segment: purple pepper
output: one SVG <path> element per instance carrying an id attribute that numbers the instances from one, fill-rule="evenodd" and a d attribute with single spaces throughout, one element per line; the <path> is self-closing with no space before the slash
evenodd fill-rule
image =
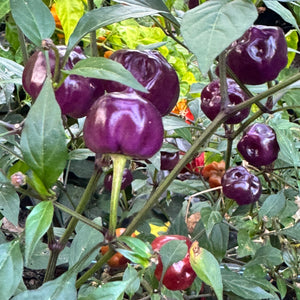
<path id="1" fill-rule="evenodd" d="M 85 143 L 88 148 L 95 153 L 122 154 L 133 158 L 142 159 L 150 158 L 161 148 L 164 133 L 161 115 L 153 105 L 134 92 L 115 92 L 113 93 L 108 93 L 98 99 L 93 105 L 89 111 L 86 118 L 83 131 Z"/>
<path id="2" fill-rule="evenodd" d="M 244 158 L 247 161 L 252 165 L 258 167 L 270 164 L 277 159 L 280 149 L 277 140 L 275 131 L 269 126 L 265 124 L 261 123 L 255 123 L 255 124 L 248 126 L 243 135 L 241 139 L 237 144 L 237 148 L 240 153 Z"/>
<path id="3" fill-rule="evenodd" d="M 180 158 L 179 151 L 175 152 L 169 152 L 161 151 L 161 165 L 160 169 L 163 170 L 171 171 L 177 164 Z"/>
<path id="4" fill-rule="evenodd" d="M 214 120 L 219 113 L 221 109 L 220 79 L 216 79 L 205 86 L 201 93 L 201 108 L 204 113 L 210 120 Z M 239 86 L 233 79 L 227 78 L 228 93 L 229 101 L 231 102 L 230 106 L 234 106 L 239 103 L 243 102 L 249 98 L 247 95 Z M 239 123 L 248 116 L 250 112 L 250 108 L 246 108 L 240 111 L 239 111 L 225 122 L 227 124 L 237 124 Z"/>
<path id="5" fill-rule="evenodd" d="M 189 0 L 188 5 L 189 9 L 190 9 L 194 8 L 199 5 L 199 0 Z"/>
<path id="6" fill-rule="evenodd" d="M 104 94 L 103 81 L 98 79 L 84 77 L 76 75 L 69 75 L 55 92 L 55 96 L 63 114 L 68 115 L 74 118 L 79 118 L 85 116 L 88 110 L 96 99 L 97 98 Z M 27 93 L 35 99 L 37 98 L 41 90 L 47 75 L 46 66 L 46 60 L 43 52 L 37 51 L 29 59 L 24 69 L 22 79 L 23 87 Z M 70 71 L 78 61 L 86 58 L 80 47 L 76 46 L 71 52 L 64 69 Z M 54 73 L 55 63 L 55 55 L 53 50 L 49 50 L 49 61 L 52 74 Z M 57 46 L 61 59 L 66 52 L 66 46 Z"/>
<path id="7" fill-rule="evenodd" d="M 114 52 L 109 58 L 120 63 L 124 66 L 124 68 L 131 72 L 134 77 L 149 91 L 149 93 L 137 92 L 140 95 L 145 99 L 151 102 L 158 110 L 162 116 L 166 115 L 172 111 L 178 100 L 180 88 L 179 85 L 179 80 L 176 71 L 158 51 L 148 50 L 141 51 L 139 50 L 122 49 Z M 126 90 L 132 90 L 132 89 L 120 83 L 113 81 L 106 81 L 105 88 L 108 92 L 118 92 Z"/>
<path id="8" fill-rule="evenodd" d="M 223 192 L 225 196 L 232 199 L 237 202 L 238 205 L 244 205 L 256 202 L 259 198 L 262 190 L 260 181 L 258 177 L 248 172 L 247 169 L 241 166 L 236 166 L 238 167 L 233 167 L 227 170 L 223 176 L 221 181 Z"/>
<path id="9" fill-rule="evenodd" d="M 242 37 L 232 43 L 227 52 L 227 64 L 241 81 L 246 84 L 255 85 L 261 84 L 275 79 L 279 73 L 287 64 L 287 45 L 284 33 L 280 27 L 259 25 L 254 25 L 247 30 Z"/>
<path id="10" fill-rule="evenodd" d="M 121 186 L 121 190 L 123 190 L 128 186 L 130 185 L 133 180 L 133 176 L 130 170 L 126 168 L 123 172 L 123 176 Z M 105 177 L 104 180 L 104 186 L 106 190 L 110 191 L 112 190 L 113 172 L 109 172 Z"/>

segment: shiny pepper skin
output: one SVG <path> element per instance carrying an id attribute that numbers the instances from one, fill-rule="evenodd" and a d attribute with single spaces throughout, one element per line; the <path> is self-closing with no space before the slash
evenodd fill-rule
<path id="1" fill-rule="evenodd" d="M 98 99 L 93 105 L 88 113 L 84 124 L 83 133 L 85 143 L 88 148 L 95 153 L 108 154 L 122 154 L 131 158 L 144 159 L 149 158 L 155 154 L 161 147 L 164 133 L 161 115 L 153 105 L 134 92 L 115 92 L 113 93 L 108 93 Z"/>
<path id="2" fill-rule="evenodd" d="M 185 240 L 188 247 L 187 255 L 181 260 L 171 265 L 166 271 L 164 275 L 162 282 L 169 290 L 184 290 L 190 287 L 194 281 L 197 275 L 192 268 L 190 264 L 189 257 L 189 250 L 193 242 L 188 238 L 184 236 L 178 235 L 164 235 L 158 237 L 154 239 L 151 245 L 153 250 L 158 253 L 163 245 L 172 240 Z M 160 256 L 158 258 L 158 263 L 156 267 L 154 275 L 159 281 L 161 278 L 163 269 L 163 265 Z"/>
<path id="3" fill-rule="evenodd" d="M 216 116 L 220 113 L 221 107 L 220 79 L 216 79 L 205 86 L 201 93 L 201 108 L 204 113 L 210 120 L 214 120 Z M 243 102 L 249 98 L 246 94 L 233 79 L 227 78 L 228 95 L 230 103 L 229 106 L 234 106 Z M 228 124 L 238 124 L 249 115 L 250 108 L 246 108 L 242 110 L 235 113 L 236 114 L 229 118 L 225 123 Z"/>
<path id="4" fill-rule="evenodd" d="M 162 151 L 161 154 L 161 165 L 160 169 L 163 170 L 171 171 L 177 164 L 180 158 L 179 151 L 175 152 L 168 152 Z"/>
<path id="5" fill-rule="evenodd" d="M 258 177 L 250 173 L 249 173 L 247 169 L 241 166 L 236 166 L 238 167 L 233 167 L 227 170 L 223 176 L 221 181 L 222 185 L 223 192 L 225 196 L 232 199 L 236 201 L 238 205 L 243 205 L 250 204 L 255 202 L 259 199 L 262 190 L 260 181 Z"/>
<path id="6" fill-rule="evenodd" d="M 199 5 L 199 0 L 189 0 L 188 3 L 188 5 L 189 9 L 190 9 L 194 8 Z"/>
<path id="7" fill-rule="evenodd" d="M 234 42 L 229 48 L 226 59 L 228 65 L 238 78 L 242 82 L 245 84 L 256 85 L 264 83 L 275 79 L 279 73 L 287 64 L 287 45 L 283 31 L 280 27 L 259 25 L 253 25 L 245 32 L 243 36 Z"/>
<path id="8" fill-rule="evenodd" d="M 225 161 L 221 160 L 223 161 L 217 162 L 213 162 L 205 166 L 202 170 L 202 175 L 205 180 L 209 182 L 209 186 L 212 188 L 214 188 L 220 186 L 221 186 L 221 179 L 225 172 Z"/>
<path id="9" fill-rule="evenodd" d="M 254 166 L 259 167 L 264 165 L 268 165 L 277 159 L 280 148 L 277 140 L 275 131 L 269 126 L 263 123 L 256 123 L 249 126 L 245 131 L 240 141 L 238 142 L 237 147 L 238 150 L 245 160 Z"/>
<path id="10" fill-rule="evenodd" d="M 130 170 L 128 169 L 124 169 L 123 174 L 123 176 L 121 186 L 121 190 L 123 190 L 132 183 L 133 179 L 133 176 Z M 104 186 L 106 190 L 110 191 L 112 190 L 113 172 L 111 172 L 107 174 L 104 179 Z"/>
<path id="11" fill-rule="evenodd" d="M 138 82 L 144 86 L 150 93 L 136 92 L 145 99 L 151 102 L 158 110 L 162 116 L 166 115 L 172 111 L 178 100 L 180 88 L 179 87 L 179 80 L 176 71 L 158 51 L 150 50 L 141 51 L 139 50 L 121 49 L 114 52 L 109 58 L 122 64 L 127 70 L 131 72 Z M 132 89 L 115 81 L 106 81 L 105 87 L 108 92 L 118 92 Z"/>
<path id="12" fill-rule="evenodd" d="M 68 75 L 62 84 L 55 92 L 55 96 L 63 114 L 68 115 L 74 118 L 80 118 L 85 116 L 88 110 L 96 98 L 97 98 L 104 94 L 104 89 L 102 86 L 102 80 L 84 77 L 76 75 Z M 36 99 L 38 96 L 42 88 L 47 75 L 46 64 L 46 59 L 44 53 L 40 51 L 36 51 L 29 59 L 24 69 L 22 77 L 23 88 L 32 98 Z M 67 62 L 63 69 L 67 70 L 71 70 L 78 61 L 86 58 L 80 47 L 76 46 L 71 52 Z M 53 76 L 55 66 L 55 58 L 54 51 L 50 49 L 49 54 L 50 68 Z M 57 46 L 61 58 L 64 55 L 66 50 L 66 46 Z"/>

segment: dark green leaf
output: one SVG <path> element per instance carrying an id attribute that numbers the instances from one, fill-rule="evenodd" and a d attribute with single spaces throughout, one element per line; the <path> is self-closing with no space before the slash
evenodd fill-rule
<path id="1" fill-rule="evenodd" d="M 91 11 L 86 13 L 79 21 L 74 31 L 69 39 L 68 48 L 68 52 L 88 33 L 99 28 L 131 18 L 137 18 L 156 14 L 161 12 L 151 8 L 139 7 L 124 5 L 113 5 L 111 6 L 103 7 Z"/>
<path id="2" fill-rule="evenodd" d="M 188 249 L 188 248 L 185 241 L 183 240 L 171 240 L 162 246 L 159 252 L 163 266 L 162 279 L 166 271 L 172 264 L 177 262 L 181 260 L 186 256 Z"/>
<path id="3" fill-rule="evenodd" d="M 181 128 L 190 127 L 190 125 L 185 122 L 182 118 L 173 116 L 165 116 L 164 118 L 163 116 L 163 121 L 164 129 L 168 131 L 168 130 L 172 130 Z"/>
<path id="4" fill-rule="evenodd" d="M 128 285 L 125 291 L 126 294 L 131 298 L 138 290 L 140 286 L 140 278 L 138 277 L 138 273 L 135 269 L 135 268 L 130 265 L 128 265 L 124 273 L 123 277 L 123 281 L 128 281 L 132 278 L 137 278 L 129 285 Z"/>
<path id="5" fill-rule="evenodd" d="M 259 211 L 259 216 L 261 217 L 265 216 L 270 217 L 280 216 L 281 212 L 284 210 L 286 201 L 285 195 L 283 190 L 282 190 L 276 194 L 268 196 L 266 200 L 264 202 Z"/>
<path id="6" fill-rule="evenodd" d="M 47 231 L 52 221 L 54 210 L 53 205 L 51 201 L 43 201 L 36 205 L 30 213 L 26 220 L 25 229 L 25 260 L 27 264 L 38 243 L 41 238 Z"/>
<path id="7" fill-rule="evenodd" d="M 257 264 L 262 264 L 272 268 L 273 267 L 278 265 L 282 263 L 283 261 L 282 257 L 281 252 L 280 250 L 269 245 L 267 245 L 259 248 L 256 252 L 254 257 L 251 261 L 246 264 L 247 267 L 250 266 Z"/>
<path id="8" fill-rule="evenodd" d="M 69 267 L 71 267 L 87 254 L 96 245 L 104 240 L 103 234 L 97 230 L 85 224 L 78 230 L 73 240 L 70 248 Z M 86 262 L 85 263 L 81 265 L 81 270 L 90 265 L 92 259 L 94 259 L 99 251 L 99 249 L 96 249 L 90 256 L 91 260 L 86 260 Z"/>
<path id="9" fill-rule="evenodd" d="M 52 16 L 48 7 L 42 1 L 38 0 L 10 0 L 11 11 L 14 19 L 16 23 L 20 28 L 25 35 L 37 46 L 41 46 L 43 39 L 50 38 L 54 32 L 55 28 L 55 22 Z"/>
<path id="10" fill-rule="evenodd" d="M 201 209 L 201 217 L 204 225 L 206 229 L 207 235 L 210 236 L 212 230 L 215 224 L 220 223 L 222 220 L 222 216 L 219 211 L 214 210 L 213 211 L 211 207 L 205 207 Z"/>
<path id="11" fill-rule="evenodd" d="M 237 253 L 239 257 L 242 257 L 250 255 L 253 256 L 255 253 L 258 246 L 252 241 L 247 230 L 242 228 L 238 232 L 238 237 L 237 235 L 238 242 L 238 246 Z"/>
<path id="12" fill-rule="evenodd" d="M 190 143 L 194 142 L 193 141 L 193 139 L 191 131 L 187 128 L 179 128 L 175 129 L 175 134 L 184 139 Z"/>
<path id="13" fill-rule="evenodd" d="M 228 247 L 229 235 L 229 227 L 227 224 L 223 223 L 218 223 L 213 226 L 213 227 L 210 235 L 208 239 L 210 243 L 210 246 L 208 250 L 220 261 L 223 259 L 226 253 Z"/>
<path id="14" fill-rule="evenodd" d="M 42 286 L 35 290 L 28 290 L 14 297 L 13 300 L 39 300 L 43 299 L 52 300 L 56 300 L 77 299 L 77 292 L 75 286 L 76 278 L 76 274 L 72 274 L 72 272 L 68 271 L 56 279 L 45 283 Z"/>
<path id="15" fill-rule="evenodd" d="M 162 12 L 160 14 L 171 21 L 173 23 L 179 27 L 180 25 L 176 18 L 173 16 L 165 4 L 162 0 L 116 0 L 115 2 L 130 4 L 130 5 L 143 7 L 148 8 L 155 9 Z"/>
<path id="16" fill-rule="evenodd" d="M 0 188 L 0 210 L 1 214 L 5 217 L 12 223 L 15 225 L 18 225 L 18 221 L 19 209 L 20 199 L 18 195 L 13 186 L 11 186 L 7 179 L 5 177 L 1 172 L 0 175 L 0 181 L 1 179 Z"/>
<path id="17" fill-rule="evenodd" d="M 115 61 L 101 57 L 92 57 L 80 61 L 76 64 L 72 70 L 64 71 L 64 73 L 69 74 L 73 74 L 80 75 L 85 77 L 89 77 L 120 82 L 139 91 L 146 92 L 148 90 L 136 80 L 132 73 L 123 67 L 123 65 Z"/>
<path id="18" fill-rule="evenodd" d="M 224 50 L 234 41 L 242 35 L 253 23 L 257 17 L 257 11 L 255 6 L 251 1 L 243 0 L 230 1 L 226 0 L 213 0 L 211 1 L 207 1 L 195 8 L 186 12 L 183 17 L 182 21 L 181 30 L 185 42 L 191 51 L 196 55 L 201 72 L 206 74 L 218 55 Z"/>
<path id="19" fill-rule="evenodd" d="M 286 281 L 282 278 L 278 276 L 276 279 L 276 284 L 278 289 L 280 293 L 281 299 L 284 299 L 286 295 L 287 291 L 287 285 Z"/>
<path id="20" fill-rule="evenodd" d="M 3 299 L 9 299 L 14 293 L 22 279 L 23 269 L 23 259 L 18 239 L 11 242 L 5 243 L 0 245 L 0 283 L 1 281 L 0 298 Z"/>
<path id="21" fill-rule="evenodd" d="M 244 299 L 272 299 L 273 297 L 271 294 L 266 292 L 265 290 L 258 286 L 254 284 L 242 276 L 237 273 L 231 271 L 227 269 L 224 269 L 220 272 L 222 272 L 222 278 L 224 286 L 224 290 L 230 292 L 231 292 L 243 298 Z"/>
<path id="22" fill-rule="evenodd" d="M 212 253 L 205 249 L 200 247 L 197 241 L 192 244 L 190 251 L 190 262 L 193 269 L 199 278 L 205 283 L 213 288 L 215 292 L 218 299 L 219 300 L 223 299 L 223 287 L 222 280 L 219 263 L 218 262 Z"/>
<path id="23" fill-rule="evenodd" d="M 22 154 L 27 165 L 31 168 L 44 184 L 48 188 L 54 184 L 64 168 L 66 163 L 67 155 L 66 139 L 62 122 L 60 108 L 55 98 L 50 79 L 46 79 L 44 86 L 38 97 L 28 113 L 20 141 Z"/>
<path id="24" fill-rule="evenodd" d="M 286 229 L 281 230 L 281 233 L 289 237 L 298 241 L 300 240 L 300 224 L 298 221 L 298 223 L 291 227 Z"/>

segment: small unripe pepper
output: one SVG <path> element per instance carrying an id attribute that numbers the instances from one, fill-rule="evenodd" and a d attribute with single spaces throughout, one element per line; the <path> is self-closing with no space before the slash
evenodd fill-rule
<path id="1" fill-rule="evenodd" d="M 252 25 L 239 39 L 232 43 L 228 50 L 226 60 L 227 64 L 239 79 L 242 82 L 246 84 L 255 85 L 261 84 L 275 79 L 279 73 L 287 64 L 287 45 L 284 33 L 280 27 L 259 25 Z"/>
<path id="2" fill-rule="evenodd" d="M 179 96 L 179 80 L 176 71 L 160 53 L 160 52 L 152 50 L 145 50 L 143 51 L 139 50 L 121 49 L 114 52 L 109 58 L 122 64 L 127 70 L 131 72 L 138 82 L 142 84 L 150 93 L 136 92 L 145 99 L 151 102 L 163 116 L 171 112 L 177 101 Z M 105 87 L 108 92 L 118 92 L 126 90 L 132 90 L 132 89 L 120 83 L 113 81 L 106 81 Z"/>
<path id="3" fill-rule="evenodd" d="M 245 160 L 249 162 L 252 165 L 258 167 L 270 164 L 277 159 L 280 149 L 277 140 L 275 131 L 269 126 L 263 123 L 256 123 L 247 127 L 240 141 L 238 142 L 237 147 L 238 150 Z"/>
<path id="4" fill-rule="evenodd" d="M 221 103 L 220 80 L 216 79 L 205 86 L 201 93 L 201 108 L 204 113 L 210 120 L 214 120 L 216 116 L 220 113 L 221 107 Z M 247 95 L 239 86 L 233 79 L 228 78 L 227 81 L 228 92 L 229 102 L 230 102 L 229 106 L 234 106 L 243 102 L 249 98 Z M 249 115 L 250 108 L 246 108 L 240 111 L 239 111 L 234 115 L 228 119 L 225 123 L 230 124 L 238 124 Z"/>
<path id="5" fill-rule="evenodd" d="M 249 173 L 247 169 L 241 166 L 236 166 L 238 167 L 233 167 L 227 170 L 223 176 L 221 181 L 222 185 L 223 192 L 225 196 L 232 199 L 236 201 L 238 205 L 243 205 L 250 204 L 256 202 L 259 198 L 261 194 L 262 189 L 260 181 L 258 177 L 250 173 Z"/>
<path id="6" fill-rule="evenodd" d="M 163 140 L 164 131 L 161 116 L 157 110 L 150 102 L 145 100 L 135 92 L 115 92 L 113 93 L 108 93 L 98 99 L 93 105 L 88 113 L 84 124 L 83 133 L 86 146 L 95 153 L 110 154 L 121 154 L 132 158 L 143 159 L 149 158 L 155 154 L 161 147 Z"/>

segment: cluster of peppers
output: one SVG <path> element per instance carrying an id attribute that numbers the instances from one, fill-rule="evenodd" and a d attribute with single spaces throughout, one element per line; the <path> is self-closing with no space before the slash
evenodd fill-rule
<path id="1" fill-rule="evenodd" d="M 59 69 L 71 70 L 78 61 L 86 58 L 79 46 L 74 48 L 66 64 L 62 66 L 62 58 L 66 50 L 66 46 L 59 46 L 48 51 L 50 70 L 53 77 L 59 83 L 55 90 L 55 96 L 63 114 L 75 118 L 86 117 L 83 130 L 85 145 L 96 154 L 110 154 L 115 165 L 123 165 L 120 169 L 114 167 L 114 174 L 118 171 L 120 180 L 116 185 L 110 173 L 105 180 L 105 187 L 112 192 L 111 206 L 111 218 L 109 226 L 110 237 L 122 234 L 121 230 L 116 228 L 116 212 L 119 192 L 132 182 L 132 175 L 129 170 L 124 170 L 126 159 L 147 159 L 153 156 L 162 146 L 164 135 L 162 117 L 170 113 L 176 104 L 179 96 L 179 81 L 175 71 L 158 51 L 117 50 L 109 58 L 122 64 L 147 89 L 148 93 L 139 92 L 121 83 L 71 75 L 62 80 Z M 248 29 L 243 36 L 232 44 L 226 51 L 226 63 L 243 84 L 259 84 L 274 80 L 287 63 L 287 47 L 283 32 L 280 28 L 256 25 Z M 240 205 L 249 204 L 258 200 L 262 189 L 259 179 L 242 166 L 230 168 L 225 171 L 224 161 L 204 166 L 204 156 L 200 154 L 197 162 L 191 162 L 186 168 L 199 173 L 209 182 L 210 187 L 222 186 L 224 195 L 234 200 Z M 238 150 L 242 157 L 255 167 L 259 167 L 271 164 L 278 157 L 279 147 L 274 130 L 267 125 L 258 123 L 248 127 L 237 146 Z M 48 75 L 45 52 L 38 51 L 32 55 L 24 69 L 23 76 L 23 88 L 33 99 L 37 98 Z M 181 261 L 169 266 L 161 282 L 170 290 L 187 289 L 197 277 L 189 262 L 189 250 Z M 223 110 L 220 88 L 220 80 L 216 79 L 206 86 L 201 93 L 201 109 L 211 121 Z M 247 100 L 248 96 L 233 79 L 227 77 L 229 107 Z M 184 240 L 190 249 L 191 241 L 186 237 L 175 235 L 165 235 L 156 238 L 152 243 L 153 251 L 158 252 L 163 245 L 171 240 Z M 161 169 L 171 171 L 178 162 L 179 152 L 169 153 L 161 151 Z M 226 124 L 238 124 L 248 116 L 251 108 L 246 108 L 227 119 Z M 129 262 L 117 252 L 110 262 L 112 266 Z M 155 273 L 156 279 L 161 280 L 163 268 L 159 255 Z M 190 8 L 200 4 L 190 0 Z M 108 247 L 100 249 L 104 255 Z M 200 159 L 202 164 L 199 169 Z"/>

